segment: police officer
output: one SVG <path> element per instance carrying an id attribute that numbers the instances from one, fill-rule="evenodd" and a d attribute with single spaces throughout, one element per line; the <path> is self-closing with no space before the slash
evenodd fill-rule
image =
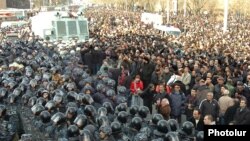
<path id="1" fill-rule="evenodd" d="M 16 126 L 15 128 L 15 124 L 10 116 L 10 115 L 7 114 L 7 109 L 5 105 L 0 105 L 0 132 L 1 130 L 0 135 L 0 139 L 3 140 L 7 140 L 7 141 L 15 139 L 13 138 L 18 138 Z"/>
<path id="2" fill-rule="evenodd" d="M 95 122 L 96 110 L 94 106 L 90 105 L 86 105 L 85 110 L 84 108 L 84 113 L 87 117 L 89 123 L 94 124 L 95 124 Z"/>
<path id="3" fill-rule="evenodd" d="M 144 127 L 148 125 L 149 121 L 149 119 L 146 119 L 149 113 L 150 113 L 149 108 L 145 106 L 141 106 L 139 109 L 138 114 L 143 120 L 144 121 L 143 124 L 144 122 L 143 127 Z"/>
<path id="4" fill-rule="evenodd" d="M 131 122 L 130 125 L 130 129 L 128 134 L 129 138 L 133 139 L 135 136 L 136 135 L 137 135 L 142 127 L 142 119 L 139 117 L 134 117 Z"/>
<path id="5" fill-rule="evenodd" d="M 78 127 L 75 125 L 70 125 L 67 130 L 67 134 L 68 138 L 69 141 L 79 141 L 79 137 L 80 133 Z"/>
<path id="6" fill-rule="evenodd" d="M 45 109 L 52 114 L 52 115 L 56 113 L 56 103 L 52 100 L 48 101 L 45 105 Z"/>
<path id="7" fill-rule="evenodd" d="M 110 125 L 110 122 L 107 116 L 102 116 L 97 119 L 97 123 L 98 127 L 100 127 L 106 125 Z"/>
<path id="8" fill-rule="evenodd" d="M 157 124 L 159 121 L 164 119 L 162 115 L 160 114 L 154 114 L 152 118 L 152 121 L 149 126 L 151 129 L 153 131 L 157 129 Z"/>
<path id="9" fill-rule="evenodd" d="M 123 103 L 119 104 L 116 108 L 116 114 L 117 114 L 122 111 L 127 111 L 127 104 Z"/>
<path id="10" fill-rule="evenodd" d="M 77 108 L 75 107 L 68 107 L 66 113 L 67 124 L 69 125 L 73 124 L 74 121 L 77 115 Z"/>
<path id="11" fill-rule="evenodd" d="M 53 135 L 53 128 L 52 124 L 53 124 L 51 120 L 51 114 L 47 111 L 42 111 L 40 114 L 40 121 L 37 125 L 37 126 L 39 130 L 43 135 L 43 137 L 47 138 L 51 138 Z"/>
<path id="12" fill-rule="evenodd" d="M 106 108 L 107 110 L 107 115 L 110 121 L 113 121 L 115 119 L 115 115 L 112 113 L 114 113 L 114 109 L 111 103 L 107 102 L 105 102 L 105 104 L 104 102 L 102 106 Z"/>
<path id="13" fill-rule="evenodd" d="M 195 137 L 194 139 L 194 126 L 192 122 L 186 121 L 182 124 L 182 127 L 180 131 L 178 133 L 179 137 L 181 141 L 194 141 Z"/>
<path id="14" fill-rule="evenodd" d="M 196 136 L 196 141 L 203 141 L 204 139 L 204 131 L 199 131 Z"/>
<path id="15" fill-rule="evenodd" d="M 169 132 L 164 136 L 164 141 L 181 141 L 178 136 L 178 133 L 176 132 L 171 132 L 173 131 Z"/>
<path id="16" fill-rule="evenodd" d="M 60 112 L 58 112 L 52 116 L 51 119 L 55 128 L 54 127 L 54 132 L 53 130 L 56 139 L 61 138 L 66 138 L 67 136 L 66 137 L 67 133 L 67 129 L 66 118 L 64 114 Z"/>
<path id="17" fill-rule="evenodd" d="M 157 125 L 157 129 L 155 130 L 154 131 L 154 139 L 163 138 L 165 134 L 169 132 L 170 130 L 170 128 L 166 120 L 162 119 L 163 120 L 158 121 Z"/>
<path id="18" fill-rule="evenodd" d="M 139 106 L 137 105 L 132 105 L 129 109 L 129 113 L 128 122 L 132 122 L 131 121 L 135 116 L 137 116 L 137 114 L 139 110 Z"/>
<path id="19" fill-rule="evenodd" d="M 53 99 L 53 102 L 54 100 L 56 107 L 56 111 L 58 112 L 62 112 L 63 114 L 66 110 L 65 105 L 63 103 L 63 96 L 59 94 L 56 94 Z"/>
<path id="20" fill-rule="evenodd" d="M 128 113 L 124 111 L 120 111 L 122 112 L 119 112 L 116 120 L 120 122 L 122 126 L 122 132 L 126 134 L 127 136 L 129 133 L 130 129 L 127 124 L 128 122 Z"/>
<path id="21" fill-rule="evenodd" d="M 87 117 L 85 115 L 81 114 L 77 115 L 77 116 L 74 121 L 74 124 L 79 128 L 80 132 L 81 135 L 83 132 L 84 127 L 88 124 Z"/>
<path id="22" fill-rule="evenodd" d="M 112 134 L 115 140 L 124 141 L 129 141 L 128 135 L 127 137 L 122 131 L 122 127 L 120 123 L 116 121 L 115 121 L 111 123 Z"/>
<path id="23" fill-rule="evenodd" d="M 179 130 L 179 125 L 177 121 L 178 120 L 172 119 L 170 119 L 166 122 L 168 122 L 170 129 L 172 132 L 175 132 Z"/>
<path id="24" fill-rule="evenodd" d="M 40 113 L 46 109 L 40 104 L 35 104 L 31 109 L 33 116 L 33 118 L 29 119 L 29 122 L 25 124 L 30 124 L 25 127 L 29 127 L 26 130 L 28 131 L 25 133 L 29 133 L 31 134 L 36 136 L 32 136 L 33 138 L 33 140 L 38 140 L 43 138 L 45 136 L 42 134 L 38 132 L 40 132 L 39 129 L 42 124 L 41 125 L 40 118 Z"/>
<path id="25" fill-rule="evenodd" d="M 115 140 L 112 135 L 112 131 L 111 127 L 107 125 L 104 125 L 100 127 L 99 130 L 99 137 L 100 141 L 115 141 Z"/>

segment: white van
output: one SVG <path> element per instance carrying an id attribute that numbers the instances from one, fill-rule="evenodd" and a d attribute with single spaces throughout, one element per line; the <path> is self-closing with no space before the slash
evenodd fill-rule
<path id="1" fill-rule="evenodd" d="M 28 22 L 26 21 L 5 21 L 1 23 L 1 28 L 11 27 L 15 26 L 19 27 L 24 25 L 28 25 Z"/>
<path id="2" fill-rule="evenodd" d="M 181 34 L 181 30 L 178 28 L 171 26 L 159 25 L 154 26 L 154 28 L 158 30 L 160 31 L 158 32 L 160 32 L 164 35 L 173 35 L 177 37 Z"/>

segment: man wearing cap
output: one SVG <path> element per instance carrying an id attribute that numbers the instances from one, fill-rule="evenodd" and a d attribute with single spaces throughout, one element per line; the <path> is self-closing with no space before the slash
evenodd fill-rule
<path id="1" fill-rule="evenodd" d="M 221 94 L 221 87 L 224 86 L 224 82 L 225 82 L 224 78 L 221 76 L 220 75 L 217 79 L 217 83 L 214 87 L 214 99 L 218 100 L 222 95 Z"/>

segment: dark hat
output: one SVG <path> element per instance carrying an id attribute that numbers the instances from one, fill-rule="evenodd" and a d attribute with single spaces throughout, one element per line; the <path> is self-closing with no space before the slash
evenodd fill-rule
<path id="1" fill-rule="evenodd" d="M 220 80 L 224 80 L 225 79 L 221 76 L 220 76 L 216 79 Z"/>
<path id="2" fill-rule="evenodd" d="M 239 81 L 237 81 L 237 86 L 243 86 L 245 84 L 243 82 Z"/>
<path id="3" fill-rule="evenodd" d="M 142 58 L 148 62 L 150 62 L 150 59 L 147 57 Z"/>
<path id="4" fill-rule="evenodd" d="M 173 89 L 176 85 L 177 86 L 181 87 L 181 84 L 177 82 L 173 83 L 172 85 Z"/>

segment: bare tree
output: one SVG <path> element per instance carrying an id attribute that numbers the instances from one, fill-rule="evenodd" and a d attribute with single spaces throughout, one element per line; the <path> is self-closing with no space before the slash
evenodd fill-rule
<path id="1" fill-rule="evenodd" d="M 188 11 L 196 15 L 200 14 L 201 11 L 205 6 L 209 0 L 187 0 L 187 7 Z"/>

